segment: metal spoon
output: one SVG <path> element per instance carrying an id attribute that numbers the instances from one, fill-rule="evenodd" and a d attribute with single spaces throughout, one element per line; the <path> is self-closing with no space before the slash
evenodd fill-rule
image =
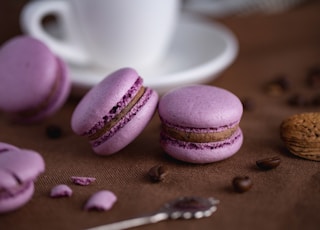
<path id="1" fill-rule="evenodd" d="M 114 230 L 125 229 L 140 226 L 142 225 L 156 223 L 168 219 L 188 219 L 195 218 L 197 219 L 211 216 L 211 214 L 217 210 L 217 205 L 220 201 L 216 199 L 211 197 L 210 198 L 196 197 L 181 197 L 166 204 L 157 212 L 153 214 L 146 216 L 135 218 L 114 223 L 100 226 L 91 228 L 86 230 Z"/>

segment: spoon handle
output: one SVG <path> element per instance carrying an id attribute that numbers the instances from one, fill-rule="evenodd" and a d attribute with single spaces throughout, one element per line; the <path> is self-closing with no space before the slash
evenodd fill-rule
<path id="1" fill-rule="evenodd" d="M 148 224 L 156 223 L 163 220 L 168 219 L 169 215 L 168 214 L 164 212 L 160 212 L 149 216 L 145 216 L 131 219 L 120 221 L 115 223 L 109 224 L 104 225 L 95 227 L 86 230 L 117 230 L 130 228 Z"/>

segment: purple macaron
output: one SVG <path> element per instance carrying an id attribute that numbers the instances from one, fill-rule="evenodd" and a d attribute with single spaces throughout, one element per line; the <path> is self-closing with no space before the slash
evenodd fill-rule
<path id="1" fill-rule="evenodd" d="M 69 94 L 71 86 L 71 82 L 66 70 L 66 66 L 63 61 L 54 55 L 45 44 L 38 40 L 27 36 L 19 36 L 9 40 L 0 47 L 0 110 L 6 112 L 14 119 L 25 122 L 31 122 L 40 120 L 55 113 L 65 102 Z"/>
<path id="2" fill-rule="evenodd" d="M 239 124 L 243 110 L 242 104 L 238 97 L 226 90 L 216 87 L 204 85 L 194 85 L 190 86 L 182 87 L 169 92 L 162 97 L 159 103 L 158 111 L 162 122 L 161 139 L 161 145 L 166 153 L 177 159 L 192 163 L 207 163 L 219 161 L 227 158 L 235 154 L 241 147 L 243 140 L 243 136 Z"/>
<path id="3" fill-rule="evenodd" d="M 74 132 L 79 135 L 87 137 L 95 153 L 102 155 L 109 155 L 115 153 L 125 147 L 139 135 L 152 117 L 156 109 L 158 101 L 158 94 L 150 88 L 143 86 L 143 80 L 134 69 L 128 68 L 123 68 L 112 73 L 103 80 L 97 85 L 92 88 L 82 99 L 75 109 L 71 121 L 71 125 Z"/>
<path id="4" fill-rule="evenodd" d="M 41 155 L 36 152 L 30 150 L 20 149 L 10 145 L 4 143 L 0 143 L 0 213 L 10 212 L 19 208 L 26 204 L 32 197 L 34 190 L 34 182 L 40 173 L 44 172 L 45 168 L 45 164 Z"/>

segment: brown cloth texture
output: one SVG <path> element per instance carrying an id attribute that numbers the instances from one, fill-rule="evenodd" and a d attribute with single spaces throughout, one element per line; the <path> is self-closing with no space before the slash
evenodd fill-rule
<path id="1" fill-rule="evenodd" d="M 320 229 L 320 163 L 296 157 L 288 152 L 280 138 L 279 127 L 283 119 L 292 114 L 309 111 L 320 111 L 320 106 L 289 106 L 287 101 L 295 92 L 310 97 L 320 92 L 319 88 L 309 90 L 305 84 L 306 74 L 311 66 L 320 65 L 320 1 L 311 1 L 286 12 L 274 14 L 257 14 L 242 16 L 234 16 L 217 20 L 230 28 L 238 38 L 240 47 L 238 56 L 233 64 L 217 78 L 207 84 L 221 87 L 231 91 L 241 99 L 248 99 L 254 104 L 251 110 L 245 110 L 240 125 L 244 134 L 244 142 L 239 152 L 229 159 L 215 163 L 200 165 L 184 163 L 173 159 L 165 154 L 159 144 L 160 121 L 157 113 L 139 137 L 128 146 L 116 154 L 108 157 L 97 156 L 92 151 L 86 139 L 76 136 L 70 128 L 71 115 L 80 98 L 71 96 L 67 103 L 57 114 L 41 123 L 30 125 L 23 125 L 10 122 L 4 114 L 0 112 L 0 141 L 35 150 L 41 153 L 46 163 L 46 171 L 37 180 L 35 193 L 31 201 L 20 209 L 10 213 L 0 215 L 0 229 L 81 229 L 114 222 L 151 213 L 157 210 L 165 203 L 179 196 L 212 196 L 220 200 L 217 212 L 210 217 L 197 220 L 171 220 L 141 227 L 136 229 L 214 229 L 218 230 L 283 229 Z M 18 11 L 22 4 L 18 1 L 1 1 L 0 6 L 1 29 L 0 36 L 0 44 L 20 32 L 18 28 Z M 119 198 L 110 212 L 84 211 L 83 207 L 86 201 L 93 193 L 103 189 L 111 190 Z M 276 96 L 267 93 L 263 86 L 280 74 L 284 74 L 290 83 L 290 89 Z M 252 188 L 247 192 L 240 194 L 234 191 L 231 184 L 232 179 L 237 176 L 249 176 L 253 182 Z M 49 197 L 50 189 L 58 184 L 68 184 L 73 190 L 73 197 L 54 199 Z M 281 164 L 275 169 L 264 171 L 258 169 L 255 164 L 256 160 L 276 156 L 281 157 Z M 148 170 L 155 165 L 163 165 L 169 170 L 163 182 L 155 183 L 148 178 Z M 95 177 L 96 181 L 88 186 L 72 185 L 71 176 L 82 176 Z M 56 139 L 47 138 L 45 130 L 49 125 L 56 125 L 63 129 L 62 137 Z"/>

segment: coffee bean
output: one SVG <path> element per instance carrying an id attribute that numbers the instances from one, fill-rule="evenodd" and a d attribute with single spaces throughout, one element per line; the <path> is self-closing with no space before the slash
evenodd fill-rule
<path id="1" fill-rule="evenodd" d="M 255 104 L 253 100 L 249 98 L 244 98 L 241 100 L 243 107 L 243 109 L 246 111 L 250 111 L 254 110 L 255 106 Z"/>
<path id="2" fill-rule="evenodd" d="M 320 89 L 320 67 L 318 66 L 317 66 L 310 68 L 310 69 L 307 74 L 306 79 L 307 86 L 314 89 Z"/>
<path id="3" fill-rule="evenodd" d="M 250 178 L 247 176 L 242 177 L 238 176 L 239 177 L 235 177 L 232 181 L 232 185 L 234 190 L 239 193 L 243 193 L 247 191 L 251 188 L 253 184 Z"/>
<path id="4" fill-rule="evenodd" d="M 56 139 L 61 137 L 62 135 L 62 130 L 59 126 L 55 125 L 50 125 L 46 127 L 46 133 L 47 137 L 51 138 L 52 139 Z"/>
<path id="5" fill-rule="evenodd" d="M 279 75 L 265 85 L 265 90 L 267 94 L 271 95 L 276 96 L 280 95 L 289 90 L 290 86 L 290 83 L 286 75 Z"/>
<path id="6" fill-rule="evenodd" d="M 295 106 L 299 107 L 306 106 L 310 104 L 308 98 L 307 98 L 304 96 L 300 94 L 295 94 L 291 96 L 287 101 L 287 103 L 291 106 Z"/>
<path id="7" fill-rule="evenodd" d="M 289 89 L 290 87 L 290 83 L 288 77 L 285 75 L 279 75 L 275 80 L 274 82 L 278 84 L 282 89 L 283 90 L 285 91 Z"/>
<path id="8" fill-rule="evenodd" d="M 275 156 L 276 157 L 267 158 L 256 161 L 256 165 L 261 169 L 266 170 L 274 169 L 274 168 L 278 167 L 281 161 L 281 159 L 279 157 Z"/>
<path id="9" fill-rule="evenodd" d="M 165 176 L 167 173 L 167 172 L 166 168 L 160 165 L 157 165 L 153 167 L 148 171 L 149 178 L 154 182 L 158 182 L 163 181 Z"/>

